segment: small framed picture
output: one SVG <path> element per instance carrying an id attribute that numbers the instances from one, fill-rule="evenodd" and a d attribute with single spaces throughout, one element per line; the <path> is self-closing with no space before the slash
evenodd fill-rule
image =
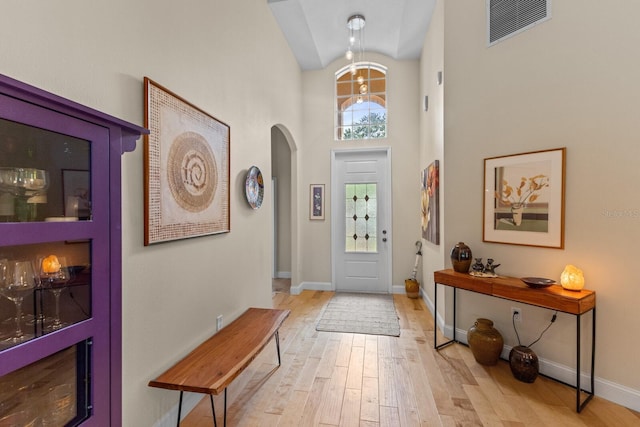
<path id="1" fill-rule="evenodd" d="M 310 219 L 315 220 L 325 220 L 325 184 L 310 184 Z"/>

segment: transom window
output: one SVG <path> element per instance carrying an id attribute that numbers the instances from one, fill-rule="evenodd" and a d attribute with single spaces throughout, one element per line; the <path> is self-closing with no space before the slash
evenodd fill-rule
<path id="1" fill-rule="evenodd" d="M 343 68 L 336 73 L 336 90 L 335 139 L 340 140 L 352 140 L 385 138 L 387 134 L 386 78 L 386 67 L 373 63 L 361 62 Z"/>

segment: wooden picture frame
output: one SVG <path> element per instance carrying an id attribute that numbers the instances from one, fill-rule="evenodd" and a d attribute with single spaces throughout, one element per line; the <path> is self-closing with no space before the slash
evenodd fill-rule
<path id="1" fill-rule="evenodd" d="M 144 241 L 145 245 L 193 237 L 230 232 L 230 127 L 145 76 L 145 125 L 151 132 L 145 136 L 144 155 L 145 230 Z"/>
<path id="2" fill-rule="evenodd" d="M 421 172 L 421 209 L 422 237 L 426 240 L 438 246 L 440 242 L 439 197 L 439 161 L 437 159 Z"/>
<path id="3" fill-rule="evenodd" d="M 325 220 L 325 184 L 311 184 L 309 197 L 310 203 L 310 214 L 309 218 L 312 220 Z"/>
<path id="4" fill-rule="evenodd" d="M 565 176 L 566 148 L 548 150 L 531 152 L 484 159 L 483 241 L 490 242 L 564 249 Z"/>

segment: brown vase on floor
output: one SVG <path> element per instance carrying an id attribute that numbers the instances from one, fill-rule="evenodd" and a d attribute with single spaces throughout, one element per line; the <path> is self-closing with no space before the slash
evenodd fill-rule
<path id="1" fill-rule="evenodd" d="M 504 343 L 503 338 L 499 331 L 493 327 L 493 321 L 480 317 L 468 331 L 467 338 L 469 346 L 476 361 L 483 365 L 495 365 L 499 359 Z"/>
<path id="2" fill-rule="evenodd" d="M 405 289 L 407 297 L 412 298 L 414 299 L 419 297 L 419 293 L 420 287 L 419 283 L 414 279 L 406 279 L 405 282 Z"/>
<path id="3" fill-rule="evenodd" d="M 509 357 L 510 366 L 513 376 L 520 381 L 528 383 L 533 383 L 538 376 L 539 368 L 539 363 L 537 355 L 528 347 L 519 345 L 511 349 Z"/>

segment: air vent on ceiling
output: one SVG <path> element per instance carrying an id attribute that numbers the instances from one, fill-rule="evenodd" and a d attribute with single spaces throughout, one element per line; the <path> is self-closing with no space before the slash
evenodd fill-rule
<path id="1" fill-rule="evenodd" d="M 532 27 L 533 26 L 550 18 L 550 4 L 551 0 L 486 0 L 487 6 L 488 34 L 488 44 L 490 46 L 502 40 Z"/>

